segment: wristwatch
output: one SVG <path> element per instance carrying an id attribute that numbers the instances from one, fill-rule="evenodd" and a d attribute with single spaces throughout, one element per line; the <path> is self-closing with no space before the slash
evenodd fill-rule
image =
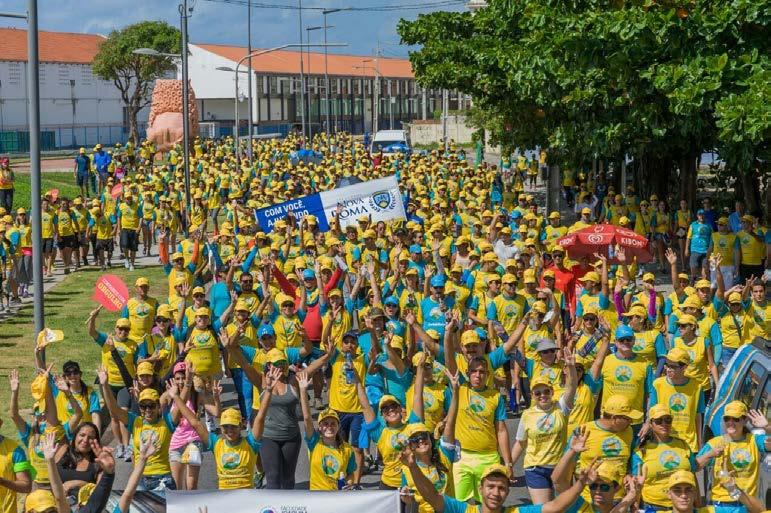
<path id="1" fill-rule="evenodd" d="M 735 501 L 738 501 L 743 493 L 745 493 L 737 486 L 734 487 L 734 488 L 728 491 L 728 493 L 731 499 Z"/>

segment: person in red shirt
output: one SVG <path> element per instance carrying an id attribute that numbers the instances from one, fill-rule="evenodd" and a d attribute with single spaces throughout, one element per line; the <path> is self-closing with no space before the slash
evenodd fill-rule
<path id="1" fill-rule="evenodd" d="M 572 269 L 568 269 L 564 264 L 566 258 L 565 249 L 559 246 L 555 246 L 551 251 L 552 261 L 552 265 L 545 270 L 554 272 L 554 289 L 561 291 L 564 295 L 565 299 L 565 307 L 569 309 L 570 315 L 573 316 L 575 311 L 576 285 L 576 276 Z M 549 286 L 545 282 L 544 285 Z"/>

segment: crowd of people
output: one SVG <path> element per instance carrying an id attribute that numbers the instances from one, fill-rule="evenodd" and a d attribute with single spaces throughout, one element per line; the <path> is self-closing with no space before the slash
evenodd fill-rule
<path id="1" fill-rule="evenodd" d="M 252 165 L 230 140 L 195 140 L 190 161 L 192 205 L 187 210 L 178 150 L 158 161 L 150 143 L 117 150 L 110 160 L 79 154 L 74 169 L 83 197 L 43 199 L 45 271 L 54 271 L 54 245 L 59 248 L 64 272 L 92 261 L 103 269 L 112 266 L 116 239 L 126 268 L 133 271 L 140 242 L 147 256 L 155 247 L 169 281 L 167 290 L 136 271 L 133 293 L 114 326 L 99 325 L 99 306 L 85 320 L 101 359 L 95 386 L 86 384 L 78 361 L 47 367 L 36 351 L 39 376 L 29 385 L 35 404 L 30 419 L 19 415 L 19 374 L 12 372 L 10 414 L 22 442 L 0 441 L 0 500 L 3 512 L 16 511 L 16 493 L 27 493 L 25 512 L 101 511 L 113 484 L 116 458 L 134 463 L 117 511 L 127 512 L 135 490 L 197 490 L 205 452 L 212 452 L 218 489 L 294 489 L 299 454 L 308 451 L 310 490 L 359 490 L 364 474 L 379 475 L 379 489 L 398 490 L 405 511 L 491 513 L 521 509 L 528 513 L 664 511 L 762 512 L 766 507 L 757 499 L 759 471 L 771 443 L 768 415 L 736 400 L 724 405 L 721 431 L 705 436 L 704 411 L 731 356 L 741 347 L 771 334 L 768 294 L 771 235 L 755 218 L 742 213 L 737 223 L 682 204 L 676 214 L 656 217 L 662 201 L 602 191 L 605 176 L 577 177 L 569 188 L 578 200 L 575 221 L 539 207 L 535 189 L 538 165 L 546 156 L 505 158 L 499 165 L 473 165 L 455 151 L 373 157 L 352 136 L 318 134 L 310 144 L 320 159 L 298 159 L 299 137 L 254 141 Z M 374 222 L 368 215 L 350 219 L 341 205 L 324 233 L 316 216 L 289 214 L 270 227 L 257 225 L 254 210 L 334 187 L 344 177 L 371 179 L 391 175 L 399 179 L 408 218 Z M 655 263 L 643 264 L 620 249 L 573 260 L 556 239 L 596 223 L 627 226 L 650 238 Z M 1 227 L 6 256 L 24 258 L 27 218 L 19 211 Z M 520 461 L 531 506 L 504 508 Z M 222 407 L 222 378 L 232 378 L 238 400 L 236 407 Z M 673 291 L 665 295 L 654 273 L 657 267 L 672 279 Z M 694 475 L 706 467 L 710 478 L 705 488 Z M 112 430 L 114 448 L 100 443 L 106 429 Z M 27 284 L 19 273 L 7 283 Z"/>

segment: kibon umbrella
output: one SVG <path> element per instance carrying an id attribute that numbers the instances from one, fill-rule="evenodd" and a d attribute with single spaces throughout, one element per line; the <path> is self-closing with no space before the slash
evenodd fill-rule
<path id="1" fill-rule="evenodd" d="M 645 263 L 652 260 L 648 239 L 631 230 L 610 224 L 595 224 L 587 227 L 557 239 L 556 244 L 564 248 L 572 259 L 579 259 L 583 257 L 590 257 L 596 253 L 607 256 L 610 263 L 618 263 L 615 257 L 617 248 L 623 248 L 629 263 L 635 256 L 637 263 Z"/>

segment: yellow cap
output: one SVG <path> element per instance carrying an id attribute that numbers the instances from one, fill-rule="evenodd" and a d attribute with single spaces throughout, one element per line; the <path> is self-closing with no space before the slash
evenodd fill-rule
<path id="1" fill-rule="evenodd" d="M 736 400 L 728 403 L 725 407 L 723 415 L 738 418 L 746 416 L 748 411 L 746 404 L 741 401 Z"/>
<path id="2" fill-rule="evenodd" d="M 281 350 L 276 348 L 272 348 L 274 349 L 269 350 L 265 356 L 266 363 L 276 364 L 275 363 L 287 360 L 287 355 Z"/>
<path id="3" fill-rule="evenodd" d="M 686 273 L 679 273 L 678 275 L 678 279 L 681 280 L 689 281 L 690 279 L 688 274 Z"/>
<path id="4" fill-rule="evenodd" d="M 154 371 L 154 367 L 152 363 L 148 361 L 144 361 L 139 363 L 137 367 L 136 372 L 137 376 L 148 375 L 152 376 L 155 372 Z"/>
<path id="5" fill-rule="evenodd" d="M 723 216 L 718 219 L 717 222 L 718 225 L 728 225 L 729 223 L 729 221 L 727 217 Z"/>
<path id="6" fill-rule="evenodd" d="M 581 211 L 581 214 L 591 214 L 591 209 L 587 207 L 583 207 Z"/>
<path id="7" fill-rule="evenodd" d="M 156 312 L 156 317 L 161 317 L 170 319 L 172 315 L 172 310 L 170 305 L 166 304 L 160 304 Z"/>
<path id="8" fill-rule="evenodd" d="M 528 269 L 524 271 L 523 276 L 523 281 L 525 284 L 532 283 L 536 283 L 535 274 L 535 273 L 532 269 Z"/>
<path id="9" fill-rule="evenodd" d="M 593 271 L 590 271 L 585 274 L 579 281 L 585 282 L 588 281 L 592 281 L 596 283 L 600 283 L 600 278 L 597 272 Z"/>
<path id="10" fill-rule="evenodd" d="M 406 425 L 408 426 L 403 430 L 402 434 L 408 438 L 409 438 L 419 433 L 431 433 L 431 430 L 422 422 L 417 422 Z"/>
<path id="11" fill-rule="evenodd" d="M 691 363 L 691 359 L 687 351 L 679 347 L 674 347 L 668 351 L 666 355 L 666 360 L 674 362 L 682 363 L 687 365 Z"/>
<path id="12" fill-rule="evenodd" d="M 532 310 L 538 313 L 545 314 L 547 310 L 547 307 L 544 301 L 535 301 L 531 307 Z"/>
<path id="13" fill-rule="evenodd" d="M 702 302 L 700 298 L 697 294 L 692 294 L 687 296 L 685 300 L 681 305 L 681 307 L 686 308 L 696 308 L 698 309 L 702 308 Z"/>
<path id="14" fill-rule="evenodd" d="M 198 294 L 204 294 L 205 296 L 205 290 L 203 287 L 199 286 L 198 286 L 194 288 L 193 287 L 191 294 L 194 296 Z"/>
<path id="15" fill-rule="evenodd" d="M 502 279 L 502 283 L 505 284 L 510 284 L 515 283 L 517 282 L 517 278 L 514 274 L 507 273 L 503 275 Z"/>
<path id="16" fill-rule="evenodd" d="M 617 415 L 629 417 L 634 422 L 638 422 L 642 420 L 643 416 L 642 412 L 633 408 L 630 401 L 626 396 L 619 394 L 614 394 L 609 397 L 602 409 L 604 413 L 611 415 Z"/>
<path id="17" fill-rule="evenodd" d="M 552 269 L 547 269 L 542 273 L 543 278 L 555 278 L 556 276 L 556 274 L 554 270 Z"/>
<path id="18" fill-rule="evenodd" d="M 238 299 L 236 303 L 234 309 L 236 311 L 250 311 L 250 309 L 249 305 L 245 300 L 241 299 Z"/>
<path id="19" fill-rule="evenodd" d="M 546 375 L 542 374 L 537 375 L 531 380 L 530 385 L 531 390 L 534 390 L 536 386 L 543 385 L 541 386 L 546 386 L 553 389 L 553 384 Z"/>
<path id="20" fill-rule="evenodd" d="M 599 478 L 609 483 L 615 483 L 620 484 L 623 478 L 623 474 L 621 469 L 618 465 L 613 462 L 605 461 L 597 468 L 597 473 Z"/>
<path id="21" fill-rule="evenodd" d="M 327 408 L 319 413 L 317 421 L 320 422 L 325 419 L 329 418 L 333 418 L 337 420 L 339 424 L 339 416 L 337 412 L 335 410 Z"/>
<path id="22" fill-rule="evenodd" d="M 228 408 L 221 412 L 220 421 L 220 425 L 223 426 L 227 425 L 240 427 L 242 420 L 242 416 L 238 409 L 232 408 Z"/>
<path id="23" fill-rule="evenodd" d="M 44 375 L 40 374 L 33 379 L 30 385 L 31 393 L 32 396 L 35 401 L 42 401 L 45 397 L 48 385 L 48 381 Z"/>
<path id="24" fill-rule="evenodd" d="M 158 392 L 154 389 L 150 388 L 146 388 L 140 392 L 138 402 L 141 403 L 144 401 L 151 401 L 155 402 L 159 401 L 159 396 Z"/>
<path id="25" fill-rule="evenodd" d="M 684 314 L 678 318 L 677 321 L 677 325 L 697 325 L 697 321 L 695 317 L 691 315 L 687 314 Z"/>
<path id="26" fill-rule="evenodd" d="M 426 334 L 431 338 L 434 340 L 440 340 L 441 336 L 439 332 L 433 329 L 428 329 L 430 330 L 426 330 Z"/>
<path id="27" fill-rule="evenodd" d="M 386 404 L 391 403 L 395 403 L 400 406 L 401 406 L 401 404 L 398 399 L 394 396 L 389 394 L 386 394 L 381 397 L 379 404 L 379 409 L 383 410 L 382 409 Z"/>
<path id="28" fill-rule="evenodd" d="M 736 303 L 741 303 L 742 301 L 742 297 L 741 293 L 737 292 L 733 292 L 728 295 L 728 302 L 729 304 Z"/>
<path id="29" fill-rule="evenodd" d="M 701 279 L 696 282 L 694 286 L 697 289 L 707 288 L 711 288 L 711 283 L 709 280 L 705 279 Z"/>
<path id="30" fill-rule="evenodd" d="M 687 484 L 695 488 L 697 487 L 696 480 L 693 472 L 686 470 L 680 470 L 676 471 L 670 475 L 667 482 L 668 488 L 671 488 L 679 484 Z"/>
<path id="31" fill-rule="evenodd" d="M 481 261 L 484 262 L 497 262 L 498 258 L 496 254 L 492 252 L 486 252 L 482 257 Z"/>
<path id="32" fill-rule="evenodd" d="M 119 318 L 116 322 L 115 327 L 118 328 L 129 328 L 131 327 L 131 323 L 128 318 Z"/>
<path id="33" fill-rule="evenodd" d="M 648 272 L 642 275 L 642 281 L 646 282 L 649 281 L 655 281 L 655 275 L 652 273 Z"/>
<path id="34" fill-rule="evenodd" d="M 95 489 L 96 485 L 95 483 L 87 483 L 81 487 L 78 492 L 78 503 L 80 506 L 85 505 L 88 501 L 92 494 Z"/>
<path id="35" fill-rule="evenodd" d="M 412 365 L 417 366 L 424 354 L 425 354 L 425 358 L 424 365 L 432 365 L 434 360 L 432 355 L 429 353 L 425 353 L 423 351 L 419 351 L 414 354 L 412 358 Z"/>
<path id="36" fill-rule="evenodd" d="M 172 254 L 171 260 L 174 261 L 180 259 L 184 259 L 184 257 L 183 253 L 179 252 L 176 252 Z"/>
<path id="37" fill-rule="evenodd" d="M 636 316 L 647 318 L 648 313 L 645 307 L 639 304 L 632 306 L 629 311 L 623 313 L 623 316 L 629 317 Z"/>
<path id="38" fill-rule="evenodd" d="M 50 509 L 57 509 L 57 503 L 52 491 L 42 489 L 38 489 L 27 495 L 25 502 L 25 512 L 30 513 L 40 513 Z"/>
<path id="39" fill-rule="evenodd" d="M 139 287 L 140 286 L 149 286 L 150 284 L 148 278 L 144 277 L 139 277 L 135 282 L 135 286 Z"/>
<path id="40" fill-rule="evenodd" d="M 480 343 L 480 339 L 478 333 L 474 330 L 466 330 L 461 336 L 461 344 L 464 345 L 472 344 L 476 343 Z"/>
<path id="41" fill-rule="evenodd" d="M 668 416 L 672 417 L 672 413 L 669 407 L 662 403 L 658 403 L 650 408 L 648 412 L 649 419 L 656 419 Z"/>
<path id="42" fill-rule="evenodd" d="M 585 316 L 590 315 L 599 316 L 599 310 L 597 305 L 592 304 L 584 308 L 583 312 L 582 313 L 582 317 Z"/>
<path id="43" fill-rule="evenodd" d="M 561 216 L 559 212 L 555 211 L 554 211 L 550 213 L 548 217 L 550 219 L 560 219 Z"/>
<path id="44" fill-rule="evenodd" d="M 508 478 L 510 475 L 508 468 L 506 466 L 499 464 L 493 464 L 484 470 L 480 477 L 480 481 L 481 481 L 490 476 L 494 474 L 499 474 Z"/>
<path id="45" fill-rule="evenodd" d="M 194 313 L 196 317 L 200 316 L 201 317 L 210 317 L 211 315 L 210 309 L 206 307 L 203 307 L 196 309 Z"/>

